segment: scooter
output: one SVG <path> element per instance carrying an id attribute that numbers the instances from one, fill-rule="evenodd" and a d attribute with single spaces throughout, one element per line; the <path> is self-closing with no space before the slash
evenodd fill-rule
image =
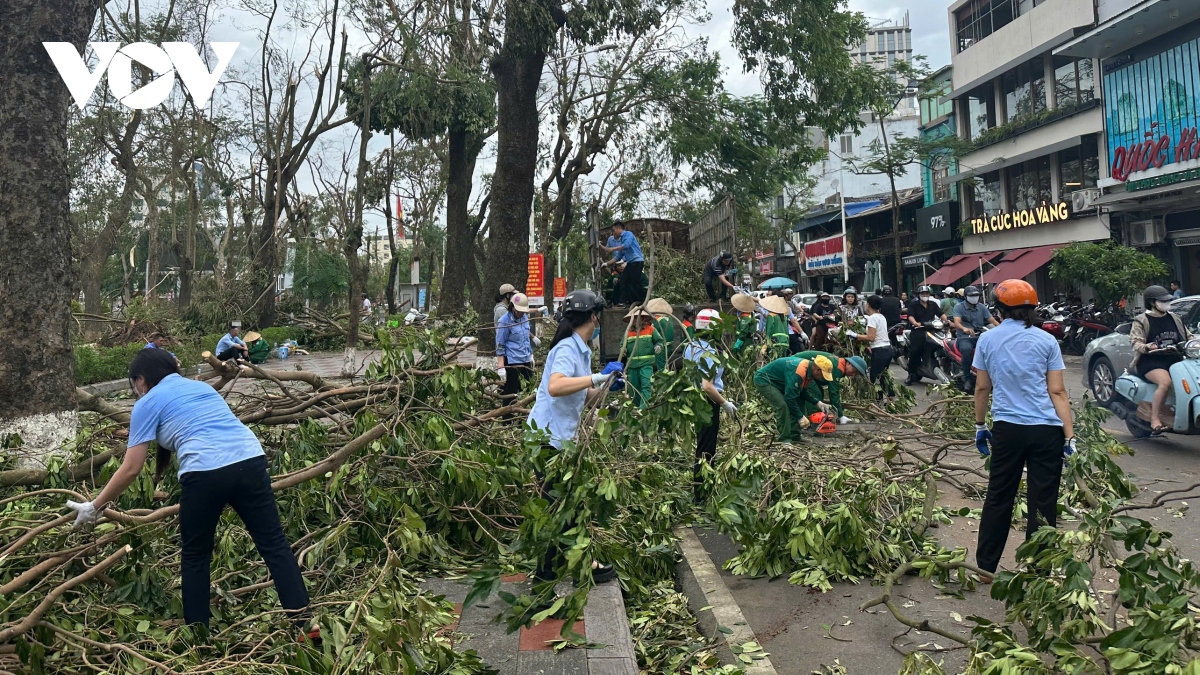
<path id="1" fill-rule="evenodd" d="M 943 346 L 949 335 L 948 327 L 939 317 L 925 324 L 926 353 L 917 374 L 922 378 L 934 380 L 943 384 L 949 382 L 950 378 L 943 368 Z M 907 370 L 911 356 L 912 350 L 916 347 L 912 344 L 913 336 L 911 328 L 905 331 L 899 341 L 903 354 L 899 364 Z"/>
<path id="2" fill-rule="evenodd" d="M 1182 354 L 1184 358 L 1170 366 L 1169 371 L 1174 386 L 1164 402 L 1163 418 L 1173 420 L 1168 432 L 1187 435 L 1200 434 L 1200 338 L 1193 338 L 1180 346 L 1152 351 L 1148 354 Z M 1125 421 L 1129 433 L 1136 438 L 1150 437 L 1152 432 L 1150 418 L 1151 402 L 1158 386 L 1128 371 L 1116 379 L 1114 399 L 1108 406 L 1117 416 Z"/>
<path id="3" fill-rule="evenodd" d="M 975 379 L 971 372 L 971 365 L 963 362 L 963 356 L 958 346 L 958 336 L 947 334 L 941 345 L 941 368 L 959 387 L 964 393 L 973 394 L 974 390 Z M 976 340 L 987 330 L 988 325 L 974 332 Z M 967 384 L 963 384 L 965 378 Z"/>

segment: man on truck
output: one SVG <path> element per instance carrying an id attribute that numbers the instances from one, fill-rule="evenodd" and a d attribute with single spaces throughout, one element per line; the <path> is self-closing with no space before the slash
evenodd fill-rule
<path id="1" fill-rule="evenodd" d="M 734 287 L 727 277 L 728 272 L 732 268 L 734 260 L 732 253 L 723 250 L 719 255 L 713 257 L 706 263 L 703 273 L 704 284 L 710 301 L 725 300 L 727 290 L 731 298 L 735 292 Z"/>

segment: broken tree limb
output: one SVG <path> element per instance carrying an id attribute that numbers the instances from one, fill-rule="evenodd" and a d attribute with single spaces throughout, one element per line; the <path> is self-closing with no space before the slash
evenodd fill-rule
<path id="1" fill-rule="evenodd" d="M 132 551 L 132 547 L 127 544 L 110 555 L 102 561 L 85 572 L 77 576 L 67 580 L 50 591 L 46 596 L 32 611 L 16 624 L 0 631 L 0 644 L 6 643 L 15 637 L 22 635 L 35 626 L 61 595 L 72 588 L 97 577 L 119 560 Z"/>

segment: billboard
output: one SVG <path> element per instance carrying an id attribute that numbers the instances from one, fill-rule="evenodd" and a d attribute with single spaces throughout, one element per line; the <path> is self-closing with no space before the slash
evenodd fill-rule
<path id="1" fill-rule="evenodd" d="M 840 234 L 808 242 L 804 245 L 805 270 L 814 273 L 828 273 L 841 272 L 846 260 L 846 249 L 843 235 Z"/>

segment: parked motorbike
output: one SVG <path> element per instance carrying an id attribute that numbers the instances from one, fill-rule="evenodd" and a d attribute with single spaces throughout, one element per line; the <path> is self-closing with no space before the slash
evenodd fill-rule
<path id="1" fill-rule="evenodd" d="M 1093 303 L 1079 309 L 1073 318 L 1073 329 L 1069 336 L 1064 336 L 1069 340 L 1064 345 L 1064 351 L 1074 354 L 1082 355 L 1091 341 L 1113 332 L 1115 323 L 1111 324 L 1107 317 L 1111 312 L 1098 313 Z"/>
<path id="2" fill-rule="evenodd" d="M 1154 351 L 1149 354 L 1181 354 L 1183 359 L 1169 367 L 1173 388 L 1164 402 L 1163 417 L 1173 421 L 1167 432 L 1188 435 L 1200 433 L 1200 354 L 1200 338 L 1193 338 L 1181 345 Z M 1151 435 L 1150 411 L 1152 399 L 1157 389 L 1156 385 L 1134 374 L 1127 372 L 1116 379 L 1114 396 L 1109 408 L 1119 417 L 1125 421 L 1129 433 L 1136 438 L 1144 438 Z"/>
<path id="3" fill-rule="evenodd" d="M 1039 306 L 1036 312 L 1041 320 L 1039 325 L 1041 329 L 1054 336 L 1057 341 L 1063 341 L 1065 337 L 1065 327 L 1066 317 L 1063 303 L 1051 303 L 1051 304 Z"/>
<path id="4" fill-rule="evenodd" d="M 950 377 L 943 368 L 944 346 L 951 333 L 948 326 L 938 317 L 925 324 L 926 353 L 918 373 L 921 378 L 934 380 L 940 383 L 950 382 Z M 903 353 L 898 362 L 907 371 L 913 348 L 912 341 L 912 329 L 911 324 L 898 339 L 899 350 Z"/>

